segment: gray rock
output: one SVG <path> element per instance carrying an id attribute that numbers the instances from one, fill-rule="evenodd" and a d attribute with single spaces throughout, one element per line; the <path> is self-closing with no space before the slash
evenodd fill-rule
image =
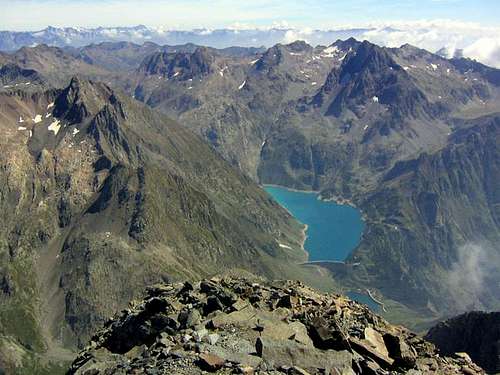
<path id="1" fill-rule="evenodd" d="M 208 334 L 208 330 L 204 328 L 198 330 L 193 333 L 193 337 L 197 342 L 201 342 L 206 336 Z"/>
<path id="2" fill-rule="evenodd" d="M 259 337 L 256 342 L 256 352 L 262 359 L 266 363 L 270 366 L 276 368 L 289 365 L 297 366 L 306 370 L 314 371 L 318 368 L 324 369 L 328 371 L 333 368 L 341 369 L 343 371 L 351 371 L 352 355 L 347 351 L 322 350 L 308 347 L 300 343 L 289 340 L 287 341 L 275 341 Z"/>
<path id="3" fill-rule="evenodd" d="M 205 337 L 205 341 L 211 345 L 214 345 L 219 341 L 220 335 L 215 333 L 212 333 Z"/>
<path id="4" fill-rule="evenodd" d="M 383 336 L 384 341 L 390 357 L 395 360 L 397 366 L 407 368 L 411 368 L 415 366 L 417 355 L 414 349 L 408 345 L 398 336 L 388 333 Z"/>
<path id="5" fill-rule="evenodd" d="M 178 316 L 178 320 L 181 325 L 181 328 L 193 328 L 200 323 L 201 319 L 201 315 L 199 311 L 195 309 L 188 311 L 185 310 L 180 312 Z"/>

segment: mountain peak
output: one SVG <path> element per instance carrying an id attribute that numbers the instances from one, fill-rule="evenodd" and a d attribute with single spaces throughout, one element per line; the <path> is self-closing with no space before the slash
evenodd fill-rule
<path id="1" fill-rule="evenodd" d="M 181 80 L 187 80 L 199 75 L 208 75 L 214 71 L 213 65 L 215 61 L 215 54 L 210 48 L 204 47 L 196 47 L 193 53 L 185 52 L 178 52 L 170 53 L 166 51 L 153 53 L 153 54 L 145 58 L 139 67 L 138 70 L 148 75 L 162 75 L 169 78 L 177 77 Z"/>
<path id="2" fill-rule="evenodd" d="M 346 51 L 350 49 L 355 49 L 362 43 L 356 39 L 352 37 L 349 38 L 345 40 L 337 39 L 331 46 L 339 48 L 341 50 Z"/>
<path id="3" fill-rule="evenodd" d="M 286 47 L 290 50 L 294 52 L 304 52 L 309 51 L 313 49 L 313 47 L 304 41 L 302 40 L 298 40 L 286 45 Z"/>
<path id="4" fill-rule="evenodd" d="M 365 68 L 367 68 L 373 72 L 393 68 L 400 68 L 393 60 L 385 49 L 369 42 L 365 40 L 366 41 L 361 42 L 355 53 L 347 57 L 343 64 L 343 73 L 356 73 Z"/>
<path id="5" fill-rule="evenodd" d="M 74 75 L 67 87 L 60 94 L 55 101 L 54 116 L 59 117 L 63 117 L 71 123 L 81 123 L 84 118 L 96 113 L 115 96 L 112 90 L 106 84 L 94 82 Z"/>

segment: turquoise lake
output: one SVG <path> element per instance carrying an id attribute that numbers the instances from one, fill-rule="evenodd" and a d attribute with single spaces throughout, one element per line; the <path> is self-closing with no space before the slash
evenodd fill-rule
<path id="1" fill-rule="evenodd" d="M 282 187 L 270 186 L 265 186 L 264 189 L 279 203 L 284 207 L 299 221 L 308 225 L 306 241 L 304 247 L 308 251 L 310 260 L 344 261 L 351 252 L 358 244 L 364 229 L 364 224 L 360 213 L 356 208 L 345 205 L 340 205 L 331 201 L 323 201 L 318 199 L 318 194 L 314 193 L 294 191 Z M 346 293 L 351 299 L 367 305 L 373 312 L 378 312 L 381 307 L 366 294 L 351 291 Z"/>
<path id="2" fill-rule="evenodd" d="M 294 217 L 302 223 L 308 225 L 307 238 L 304 248 L 308 251 L 310 261 L 324 260 L 337 261 L 343 261 L 359 243 L 364 227 L 361 214 L 356 208 L 346 205 L 340 205 L 331 201 L 323 201 L 318 199 L 318 194 L 314 193 L 293 191 L 282 187 L 270 186 L 264 186 L 265 190 L 279 203 L 291 212 Z"/>
<path id="3" fill-rule="evenodd" d="M 380 306 L 374 301 L 373 301 L 369 295 L 351 291 L 352 292 L 347 292 L 346 294 L 350 299 L 366 305 L 374 312 L 379 312 L 380 310 Z"/>

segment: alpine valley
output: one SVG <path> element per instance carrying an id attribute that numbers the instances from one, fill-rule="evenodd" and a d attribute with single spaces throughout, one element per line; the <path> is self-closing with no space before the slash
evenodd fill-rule
<path id="1" fill-rule="evenodd" d="M 315 47 L 301 41 L 266 48 L 234 47 L 218 49 L 190 44 L 168 46 L 151 43 L 105 42 L 81 47 L 38 45 L 0 54 L 0 367 L 26 374 L 63 371 L 108 319 L 126 307 L 130 300 L 143 298 L 147 286 L 159 283 L 181 290 L 180 282 L 194 282 L 217 275 L 294 279 L 327 292 L 368 291 L 383 305 L 383 318 L 421 332 L 440 320 L 469 310 L 500 310 L 500 71 L 463 57 L 448 58 L 408 45 L 390 49 L 353 38 Z M 304 227 L 261 188 L 266 184 L 319 193 L 321 198 L 357 207 L 363 214 L 364 230 L 360 242 L 344 262 L 306 263 Z M 113 335 L 128 324 L 122 320 L 148 310 L 144 304 L 127 312 L 109 330 Z M 182 289 L 169 304 L 197 305 L 188 298 L 193 287 Z M 244 294 L 238 286 L 245 281 L 230 279 L 231 293 Z M 337 302 L 354 313 L 363 307 Z M 388 322 L 372 324 L 392 333 Z M 356 327 L 345 342 L 356 342 Z M 363 310 L 367 320 L 378 318 Z M 215 289 L 198 292 L 211 296 Z"/>

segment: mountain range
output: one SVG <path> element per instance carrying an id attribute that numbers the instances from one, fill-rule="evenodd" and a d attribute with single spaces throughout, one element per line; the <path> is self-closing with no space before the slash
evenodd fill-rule
<path id="1" fill-rule="evenodd" d="M 31 47 L 41 44 L 45 44 L 58 47 L 79 47 L 106 42 L 154 43 L 160 45 L 175 45 L 191 43 L 218 48 L 225 48 L 234 46 L 249 47 L 270 47 L 278 43 L 289 43 L 295 40 L 306 40 L 313 45 L 328 45 L 335 40 L 353 37 L 360 40 L 367 39 L 374 43 L 390 46 L 406 43 L 412 43 L 448 58 L 467 56 L 498 67 L 497 48 L 489 49 L 485 47 L 486 37 L 494 38 L 497 30 L 476 25 L 451 24 L 447 22 L 428 22 L 422 21 L 407 24 L 401 23 L 360 26 L 343 26 L 324 29 L 299 28 L 290 26 L 285 22 L 264 27 L 254 27 L 242 24 L 216 29 L 203 28 L 188 30 L 180 30 L 162 26 L 154 27 L 141 25 L 135 26 L 84 28 L 86 27 L 57 27 L 49 26 L 41 30 L 31 31 L 0 31 L 0 51 L 14 51 L 22 47 Z M 418 38 L 419 35 L 432 34 L 433 38 Z"/>
<path id="2" fill-rule="evenodd" d="M 235 46 L 249 47 L 262 46 L 270 46 L 284 40 L 292 32 L 296 32 L 293 28 L 284 26 L 264 28 L 260 29 L 256 28 L 234 28 L 216 29 L 172 30 L 161 27 L 149 27 L 142 25 L 130 27 L 105 27 L 91 28 L 69 27 L 62 28 L 50 26 L 42 30 L 34 31 L 0 31 L 0 51 L 13 51 L 25 46 L 32 46 L 40 44 L 46 44 L 59 47 L 73 46 L 78 47 L 105 42 L 127 42 L 140 43 L 151 42 L 163 45 L 168 44 L 173 45 L 191 43 L 219 48 Z M 310 35 L 313 43 L 324 44 L 340 38 L 359 37 L 364 33 L 375 28 L 347 28 L 335 30 L 316 30 Z"/>
<path id="3" fill-rule="evenodd" d="M 194 280 L 230 269 L 276 278 L 299 278 L 320 288 L 369 289 L 388 307 L 387 318 L 422 330 L 441 317 L 472 309 L 499 309 L 499 254 L 500 198 L 497 187 L 500 176 L 499 139 L 500 71 L 463 57 L 449 59 L 409 45 L 391 49 L 351 38 L 316 48 L 302 41 L 262 48 L 233 47 L 220 49 L 189 44 L 162 46 L 153 43 L 107 42 L 80 47 L 35 46 L 0 54 L 0 132 L 1 216 L 0 320 L 2 324 L 0 354 L 12 346 L 27 359 L 45 351 L 46 366 L 51 358 L 71 358 L 68 350 L 83 346 L 93 332 L 148 284 L 161 281 Z M 308 258 L 302 247 L 302 226 L 263 191 L 258 184 L 274 184 L 300 190 L 319 191 L 321 198 L 355 205 L 362 211 L 366 226 L 360 243 L 343 265 L 301 266 Z"/>

